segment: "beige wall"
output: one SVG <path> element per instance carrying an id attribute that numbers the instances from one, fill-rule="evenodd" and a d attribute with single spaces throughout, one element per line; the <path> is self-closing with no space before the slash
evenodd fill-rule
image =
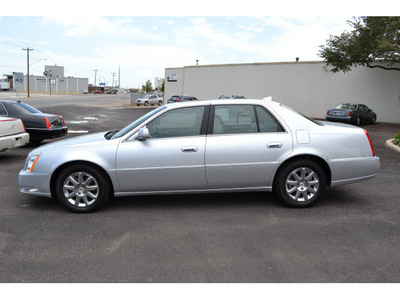
<path id="1" fill-rule="evenodd" d="M 377 114 L 379 122 L 400 123 L 400 72 L 361 67 L 353 68 L 351 72 L 334 74 L 327 71 L 324 62 L 292 62 L 288 63 L 264 63 L 225 65 L 191 66 L 180 68 L 166 68 L 165 73 L 166 80 L 164 98 L 168 99 L 173 95 L 193 95 L 200 99 L 214 99 L 222 95 L 242 95 L 248 98 L 263 98 L 269 96 L 275 101 L 283 103 L 296 109 L 311 117 L 318 118 L 324 118 L 326 111 L 341 102 L 353 102 L 364 103 L 373 109 Z M 167 81 L 172 74 L 176 74 L 176 82 Z"/>

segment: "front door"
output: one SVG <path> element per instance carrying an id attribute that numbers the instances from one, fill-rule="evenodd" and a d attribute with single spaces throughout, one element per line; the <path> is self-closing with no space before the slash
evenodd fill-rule
<path id="1" fill-rule="evenodd" d="M 202 122 L 205 110 L 205 106 L 181 108 L 168 111 L 147 124 L 151 136 L 143 141 L 133 138 L 120 143 L 117 153 L 116 169 L 121 192 L 159 192 L 172 191 L 201 190 L 207 187 L 204 168 L 205 142 L 206 138 L 202 131 Z"/>

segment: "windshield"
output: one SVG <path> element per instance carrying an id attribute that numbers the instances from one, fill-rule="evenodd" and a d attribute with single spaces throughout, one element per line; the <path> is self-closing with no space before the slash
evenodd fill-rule
<path id="1" fill-rule="evenodd" d="M 341 104 L 337 105 L 334 109 L 346 109 L 355 110 L 357 105 L 353 104 L 345 103 L 346 104 Z"/>
<path id="2" fill-rule="evenodd" d="M 280 106 L 285 108 L 297 114 L 314 123 L 320 126 L 324 126 L 324 124 L 309 117 L 299 112 L 294 109 L 283 104 L 280 104 Z"/>
<path id="3" fill-rule="evenodd" d="M 115 139 L 120 137 L 124 135 L 132 130 L 148 119 L 167 107 L 164 106 L 153 110 L 135 121 L 130 124 L 121 130 L 117 132 L 113 137 L 112 135 L 112 139 Z"/>

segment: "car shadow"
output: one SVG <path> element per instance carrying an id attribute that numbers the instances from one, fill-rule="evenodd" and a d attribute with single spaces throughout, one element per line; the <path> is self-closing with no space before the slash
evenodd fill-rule
<path id="1" fill-rule="evenodd" d="M 244 207 L 253 208 L 278 207 L 282 207 L 282 205 L 275 197 L 272 193 L 266 192 L 244 192 L 242 193 L 212 193 L 192 194 L 170 195 L 129 196 L 123 197 L 116 197 L 110 200 L 103 209 L 106 210 L 116 210 L 147 209 L 168 208 L 172 209 L 181 208 L 186 208 L 190 209 L 195 208 L 221 208 Z"/>

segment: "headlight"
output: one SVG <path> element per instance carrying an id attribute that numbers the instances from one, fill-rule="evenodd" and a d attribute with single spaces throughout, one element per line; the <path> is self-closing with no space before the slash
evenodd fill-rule
<path id="1" fill-rule="evenodd" d="M 41 154 L 40 153 L 36 153 L 38 154 L 29 155 L 25 163 L 24 170 L 27 172 L 33 172 L 33 171 L 38 160 Z"/>

